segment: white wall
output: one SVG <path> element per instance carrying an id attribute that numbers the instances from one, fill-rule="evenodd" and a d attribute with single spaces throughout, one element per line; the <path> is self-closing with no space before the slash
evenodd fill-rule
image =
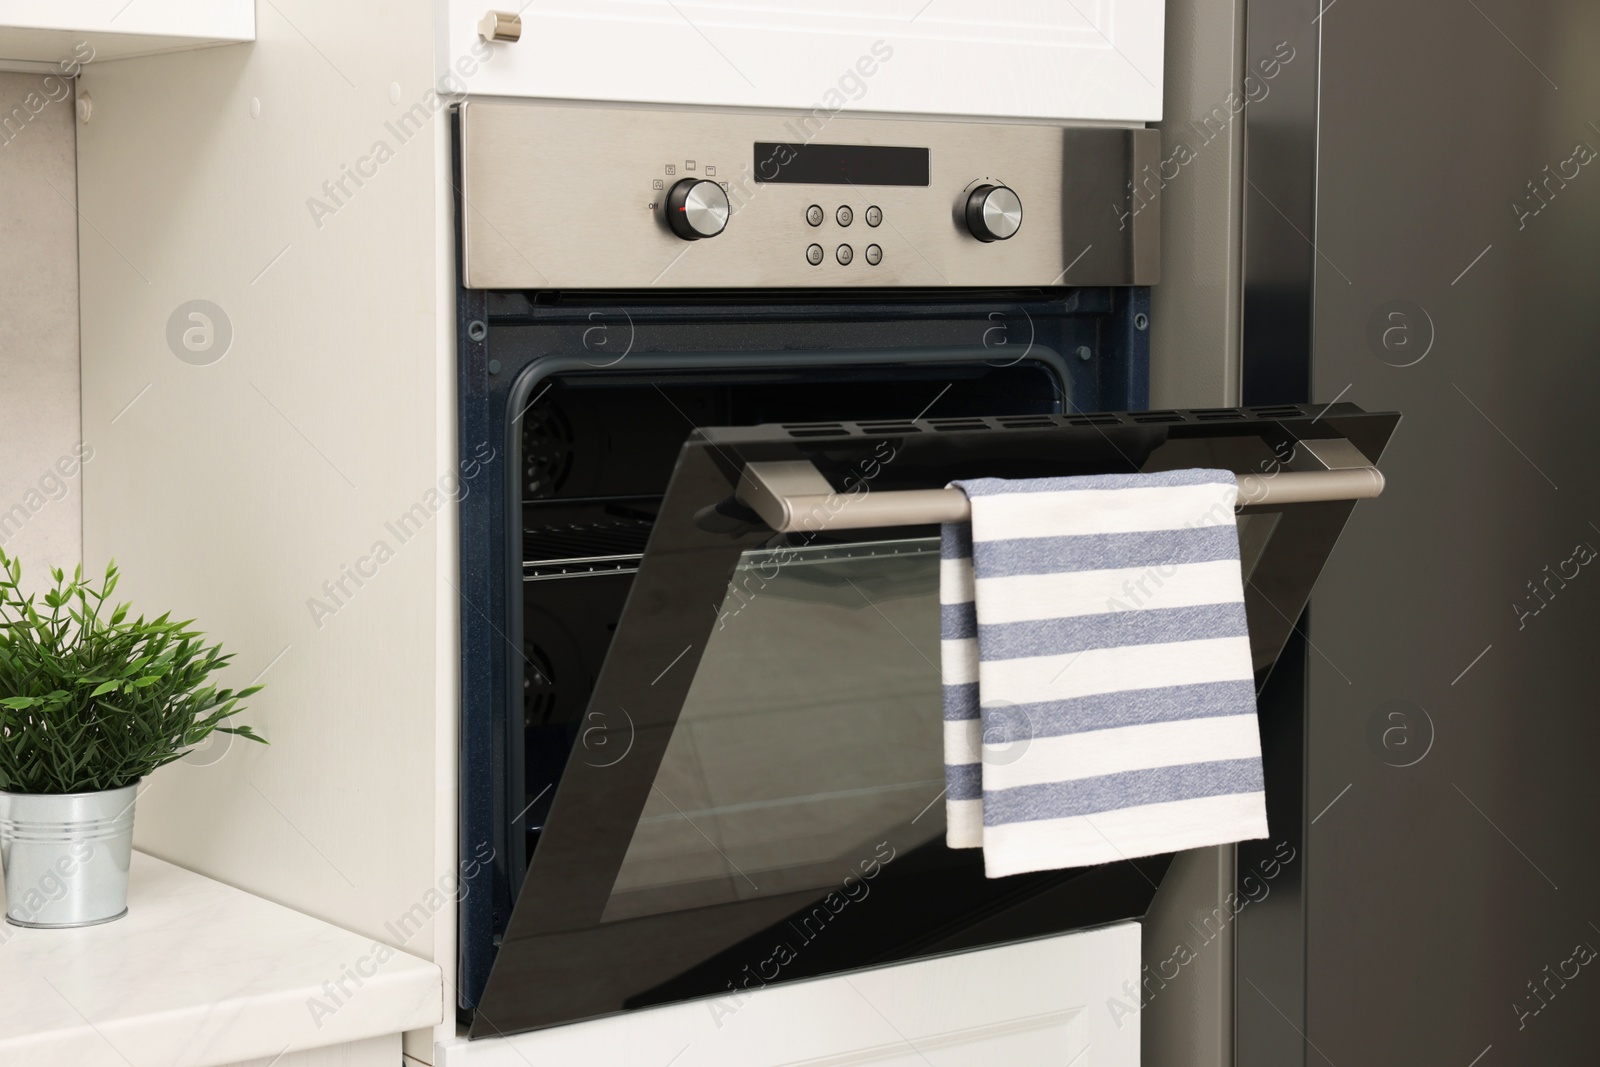
<path id="1" fill-rule="evenodd" d="M 153 775 L 136 812 L 138 848 L 427 958 L 454 958 L 449 909 L 411 934 L 401 920 L 433 910 L 439 880 L 454 874 L 454 676 L 453 507 L 426 515 L 440 476 L 454 467 L 448 339 L 445 112 L 431 109 L 433 5 L 426 0 L 367 0 L 337 4 L 280 0 L 260 7 L 256 43 L 89 65 L 79 87 L 94 98 L 93 118 L 79 129 L 83 306 L 83 421 L 98 451 L 85 476 L 84 554 L 93 566 L 114 555 L 126 573 L 124 590 L 143 610 L 192 616 L 237 655 L 229 683 L 266 682 L 246 716 L 272 743 L 269 748 L 242 742 L 193 755 Z M 422 503 L 421 526 L 402 540 L 390 526 Z M 419 105 L 420 129 L 402 138 L 392 124 Z M 382 541 L 387 562 L 362 565 Z M 346 568 L 366 567 L 360 586 Z"/>
<path id="2" fill-rule="evenodd" d="M 37 73 L 0 73 L 0 153 L 0 548 L 24 561 L 24 581 L 34 590 L 47 580 L 49 567 L 73 568 L 81 558 L 81 514 L 83 475 L 80 456 L 93 454 L 82 447 L 79 429 L 79 396 L 76 174 L 71 81 Z"/>

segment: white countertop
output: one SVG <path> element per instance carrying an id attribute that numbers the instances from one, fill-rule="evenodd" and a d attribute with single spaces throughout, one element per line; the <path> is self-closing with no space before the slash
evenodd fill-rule
<path id="1" fill-rule="evenodd" d="M 436 965 L 175 866 L 136 852 L 131 867 L 128 916 L 108 924 L 71 930 L 33 930 L 0 923 L 0 1065 L 37 1067 L 208 1067 L 434 1026 L 443 1017 L 442 976 Z"/>

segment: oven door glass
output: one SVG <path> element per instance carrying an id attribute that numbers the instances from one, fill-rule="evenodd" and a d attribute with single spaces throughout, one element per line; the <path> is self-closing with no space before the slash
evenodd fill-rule
<path id="1" fill-rule="evenodd" d="M 806 459 L 841 493 L 935 488 L 973 474 L 1021 477 L 1214 466 L 1270 478 L 1280 470 L 1316 470 L 1331 441 L 1375 461 L 1398 419 L 1341 405 L 1326 416 L 1156 423 L 1139 416 L 1032 416 L 941 424 L 769 426 L 698 430 L 683 447 L 591 698 L 582 730 L 558 785 L 472 1028 L 474 1037 L 506 1033 L 693 997 L 735 998 L 768 984 L 1066 931 L 1142 915 L 1165 871 L 1166 857 L 989 880 L 979 851 L 944 847 L 937 528 L 925 526 L 776 533 L 736 496 L 748 463 Z M 1244 508 L 1240 526 L 1246 605 L 1258 678 L 1271 669 L 1354 502 L 1339 500 Z"/>
<path id="2" fill-rule="evenodd" d="M 878 843 L 893 840 L 895 852 L 933 840 L 944 833 L 942 737 L 927 715 L 941 700 L 938 622 L 939 539 L 917 538 L 853 544 L 746 550 L 741 555 L 601 917 L 607 921 L 800 892 L 831 890 L 865 858 L 877 858 Z"/>

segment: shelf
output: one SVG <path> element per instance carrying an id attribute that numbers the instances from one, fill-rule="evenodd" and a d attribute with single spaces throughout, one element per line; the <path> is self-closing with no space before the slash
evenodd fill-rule
<path id="1" fill-rule="evenodd" d="M 106 61 L 255 40 L 254 4 L 249 0 L 139 0 L 131 5 L 123 0 L 0 0 L 0 65 L 46 64 L 71 77 L 77 73 L 75 64 Z"/>
<path id="2" fill-rule="evenodd" d="M 540 526 L 524 530 L 524 581 L 531 581 L 609 573 L 633 573 L 643 555 L 653 522 L 645 519 L 615 519 L 602 522 Z"/>

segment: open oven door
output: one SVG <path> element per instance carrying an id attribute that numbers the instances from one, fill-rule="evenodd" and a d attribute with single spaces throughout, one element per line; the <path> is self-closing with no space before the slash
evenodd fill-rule
<path id="1" fill-rule="evenodd" d="M 939 657 L 938 525 L 966 500 L 942 491 L 950 480 L 983 476 L 1019 478 L 1208 467 L 1239 474 L 1241 563 L 1257 688 L 1271 669 L 1356 501 L 1382 491 L 1375 464 L 1400 418 L 1341 404 L 1326 407 L 701 428 L 684 443 L 588 708 L 585 743 L 572 749 L 472 1026 L 472 1038 L 507 1034 L 624 1011 L 1073 931 L 1144 915 L 1170 857 L 986 880 L 980 851 L 945 848 Z"/>

